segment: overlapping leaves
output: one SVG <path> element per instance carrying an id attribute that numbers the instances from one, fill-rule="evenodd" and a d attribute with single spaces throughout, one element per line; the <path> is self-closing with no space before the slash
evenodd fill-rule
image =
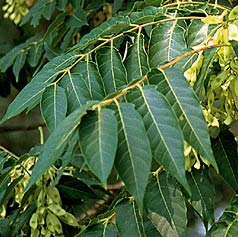
<path id="1" fill-rule="evenodd" d="M 48 127 L 52 132 L 44 145 L 41 153 L 33 169 L 28 189 L 61 157 L 67 157 L 64 166 L 71 160 L 68 154 L 72 154 L 77 143 L 77 152 L 84 160 L 87 167 L 98 179 L 101 185 L 105 187 L 114 165 L 118 177 L 125 184 L 125 188 L 133 198 L 125 203 L 121 202 L 115 208 L 117 229 L 121 236 L 136 234 L 140 236 L 145 236 L 142 217 L 140 212 L 145 206 L 148 222 L 153 224 L 160 236 L 184 236 L 187 223 L 186 218 L 186 208 L 183 189 L 190 195 L 190 203 L 206 222 L 213 222 L 213 187 L 207 172 L 199 171 L 186 175 L 184 167 L 184 140 L 192 146 L 206 162 L 212 165 L 216 170 L 220 160 L 214 158 L 207 127 L 197 95 L 182 75 L 181 70 L 176 66 L 161 70 L 162 65 L 181 56 L 188 51 L 187 42 L 191 47 L 204 40 L 204 35 L 195 33 L 192 29 L 202 29 L 202 25 L 197 22 L 191 22 L 196 25 L 189 28 L 190 36 L 186 39 L 187 24 L 184 20 L 172 19 L 157 25 L 154 23 L 144 30 L 144 26 L 139 26 L 141 22 L 152 22 L 163 14 L 163 8 L 157 15 L 154 8 L 148 8 L 146 14 L 151 11 L 149 18 L 145 18 L 145 12 L 132 14 L 133 20 L 130 16 L 113 18 L 84 36 L 78 44 L 71 48 L 70 52 L 54 58 L 47 64 L 43 68 L 19 94 L 10 106 L 1 123 L 12 117 L 41 103 L 41 111 Z M 224 141 L 216 140 L 213 149 L 216 155 L 223 145 L 222 158 L 226 167 L 221 173 L 234 189 L 237 185 L 237 174 L 231 166 L 231 156 L 228 152 Z M 209 54 L 204 53 L 204 64 L 199 76 L 203 83 L 216 50 L 212 50 Z M 58 19 L 63 28 L 61 16 L 51 25 L 52 29 L 47 36 L 47 42 L 53 42 L 59 32 L 56 27 Z M 148 178 L 152 166 L 166 171 L 162 173 L 153 172 L 154 176 Z M 99 224 L 97 233 L 107 233 L 111 229 Z M 122 221 L 125 213 L 129 216 L 128 229 Z M 31 53 L 32 65 L 36 65 L 39 59 Z M 231 181 L 224 173 L 228 168 L 233 174 Z M 42 45 L 38 46 L 34 45 L 34 52 L 40 52 Z M 128 32 L 135 26 L 134 33 Z M 19 73 L 19 68 L 15 68 L 15 73 Z M 45 17 L 50 16 L 51 10 L 47 13 Z M 38 19 L 32 18 L 36 24 Z M 112 226 L 113 234 L 116 228 Z"/>

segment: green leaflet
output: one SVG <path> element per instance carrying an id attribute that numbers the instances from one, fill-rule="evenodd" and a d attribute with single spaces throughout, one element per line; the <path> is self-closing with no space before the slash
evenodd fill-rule
<path id="1" fill-rule="evenodd" d="M 5 56 L 0 59 L 0 70 L 3 72 L 5 72 L 12 64 L 15 65 L 17 56 L 18 57 L 23 57 L 18 55 L 23 55 L 27 54 L 28 49 L 31 49 L 34 45 L 39 43 L 42 36 L 41 34 L 38 34 L 30 38 L 25 42 L 21 44 L 20 44 L 9 51 Z M 25 59 L 23 56 L 24 61 L 20 61 L 20 63 L 21 65 L 25 63 Z M 17 64 L 15 67 L 19 67 Z M 19 59 L 18 60 L 19 62 Z M 21 67 L 22 69 L 22 66 Z"/>
<path id="2" fill-rule="evenodd" d="M 60 84 L 60 86 L 64 88 L 67 96 L 68 108 L 68 112 L 70 113 L 85 104 L 91 97 L 89 92 L 87 88 L 87 84 L 85 80 L 81 74 L 77 72 L 73 69 L 71 73 L 69 73 L 61 79 Z"/>
<path id="3" fill-rule="evenodd" d="M 76 58 L 73 53 L 69 53 L 55 58 L 45 65 L 41 71 L 33 77 L 33 79 L 23 88 L 14 100 L 9 106 L 7 111 L 3 118 L 0 120 L 0 124 L 22 112 L 26 109 L 32 108 L 38 104 L 45 89 L 50 83 L 56 79 L 57 75 L 62 72 L 60 71 L 64 69 L 76 60 Z"/>
<path id="4" fill-rule="evenodd" d="M 128 200 L 124 200 L 115 207 L 116 215 L 116 224 L 118 231 L 120 237 L 145 237 L 145 234 L 143 225 L 142 221 L 142 217 L 139 212 L 137 207 L 136 206 L 135 202 L 131 202 Z"/>
<path id="5" fill-rule="evenodd" d="M 118 113 L 117 113 L 119 125 L 119 129 L 118 146 L 115 163 L 117 169 L 120 176 L 129 192 L 134 196 L 137 203 L 139 207 L 143 207 L 143 202 L 144 194 L 148 179 L 151 163 L 152 158 L 150 146 L 148 138 L 144 126 L 143 121 L 139 113 L 135 110 L 133 105 L 129 103 L 122 103 L 117 105 Z"/>
<path id="6" fill-rule="evenodd" d="M 81 74 L 90 97 L 93 100 L 100 100 L 104 98 L 105 94 L 105 88 L 101 77 L 95 63 L 91 62 L 81 61 L 75 66 L 73 72 Z"/>
<path id="7" fill-rule="evenodd" d="M 103 47 L 96 51 L 96 55 L 97 63 L 99 70 L 100 73 L 103 79 L 103 81 L 105 88 L 106 94 L 109 94 L 117 91 L 118 89 L 119 88 L 128 84 L 126 71 L 121 58 L 120 54 L 117 49 L 111 46 L 112 47 Z"/>
<path id="8" fill-rule="evenodd" d="M 16 78 L 16 82 L 20 81 L 19 80 L 19 74 L 25 63 L 27 55 L 27 51 L 23 50 L 25 51 L 19 51 L 21 52 L 17 55 L 13 65 L 13 69 L 12 69 L 14 74 Z"/>
<path id="9" fill-rule="evenodd" d="M 215 193 L 215 189 L 212 181 L 209 176 L 209 174 L 206 169 L 200 168 L 202 169 L 198 170 L 193 169 L 192 172 L 188 172 L 187 177 L 191 190 L 192 195 L 191 196 L 190 200 L 191 204 L 195 210 L 199 213 L 203 220 L 205 225 L 208 223 L 212 224 L 214 221 L 214 211 Z"/>
<path id="10" fill-rule="evenodd" d="M 68 104 L 68 112 L 71 112 L 85 104 L 89 100 L 100 100 L 104 98 L 104 94 L 102 82 L 102 79 L 97 69 L 95 64 L 91 62 L 87 63 L 88 62 L 79 62 L 70 72 L 61 79 L 60 84 L 65 90 L 67 96 Z"/>
<path id="11" fill-rule="evenodd" d="M 128 53 L 127 57 L 125 61 L 125 66 L 127 71 L 128 79 L 129 82 L 133 80 L 134 79 L 138 79 L 145 75 L 149 71 L 148 58 L 145 49 L 144 42 L 144 38 L 143 34 L 138 34 L 135 40 L 135 43 L 128 49 Z"/>
<path id="12" fill-rule="evenodd" d="M 160 92 L 164 94 L 175 112 L 180 122 L 180 124 L 185 140 L 192 146 L 208 161 L 213 165 L 216 170 L 218 169 L 211 147 L 210 139 L 206 123 L 203 116 L 202 110 L 197 97 L 195 93 L 189 85 L 187 81 L 183 78 L 179 70 L 175 68 L 169 68 L 164 71 L 160 72 L 158 70 L 154 70 L 150 73 L 149 78 L 149 82 L 153 84 L 157 84 L 157 87 Z"/>
<path id="13" fill-rule="evenodd" d="M 22 20 L 20 26 L 24 25 L 26 22 L 30 21 L 31 25 L 32 25 L 35 27 L 38 25 L 40 20 L 42 16 L 47 20 L 49 20 L 54 12 L 55 10 L 56 5 L 56 1 L 46 0 L 39 0 L 30 10 L 25 16 Z"/>
<path id="14" fill-rule="evenodd" d="M 174 236 L 175 237 L 185 236 L 185 232 L 187 223 L 187 219 L 186 214 L 187 214 L 187 210 L 183 196 L 181 191 L 177 183 L 165 173 L 161 173 L 156 177 L 151 177 L 146 190 L 144 202 L 144 205 L 150 219 L 161 235 L 161 236 L 168 237 Z"/>
<path id="15" fill-rule="evenodd" d="M 187 39 L 188 47 L 191 47 L 196 46 L 200 44 L 204 41 L 207 36 L 208 32 L 208 24 L 204 24 L 200 19 L 193 19 L 189 25 L 188 27 L 187 34 Z"/>
<path id="16" fill-rule="evenodd" d="M 234 136 L 230 131 L 226 130 L 221 132 L 220 133 L 218 137 L 212 141 L 212 146 L 215 158 L 219 168 L 220 174 L 225 180 L 233 189 L 235 191 L 237 190 L 238 184 L 238 168 L 237 170 L 238 164 L 237 143 Z"/>
<path id="17" fill-rule="evenodd" d="M 98 109 L 97 111 L 90 113 L 83 119 L 81 124 L 79 128 L 79 139 L 80 147 L 88 166 L 93 173 L 98 177 L 104 186 L 106 186 L 108 177 L 111 171 L 114 161 L 116 153 L 117 145 L 117 121 L 113 111 L 108 109 Z"/>
<path id="18" fill-rule="evenodd" d="M 210 71 L 210 67 L 214 57 L 218 49 L 217 48 L 213 48 L 208 50 L 207 50 L 203 53 L 204 57 L 204 59 L 199 73 L 197 77 L 197 79 L 194 85 L 194 89 L 197 95 L 199 96 L 203 86 L 203 84 L 207 76 L 209 71 Z"/>
<path id="19" fill-rule="evenodd" d="M 185 175 L 184 164 L 184 140 L 182 132 L 176 115 L 167 101 L 163 95 L 156 90 L 154 86 L 145 86 L 140 90 L 140 94 L 135 92 L 128 95 L 128 101 L 132 100 L 138 112 L 142 115 L 149 139 L 153 155 L 153 158 L 161 164 L 169 174 L 176 178 L 184 187 L 189 193 L 190 191 Z"/>
<path id="20" fill-rule="evenodd" d="M 37 66 L 42 55 L 43 49 L 43 43 L 42 41 L 37 43 L 36 43 L 29 49 L 28 56 L 27 60 L 31 67 L 33 67 Z"/>
<path id="21" fill-rule="evenodd" d="M 55 84 L 53 84 L 53 85 L 46 88 L 42 96 L 41 103 L 41 109 L 43 117 L 49 130 L 52 131 L 56 128 L 61 121 L 65 118 L 67 110 L 67 100 L 66 95 L 64 89 L 60 87 Z"/>
<path id="22" fill-rule="evenodd" d="M 32 171 L 32 174 L 26 189 L 28 190 L 55 162 L 60 156 L 72 136 L 75 132 L 77 128 L 81 121 L 81 119 L 87 112 L 95 102 L 90 101 L 80 108 L 76 110 L 63 120 L 55 130 L 51 134 L 45 143 L 43 148 L 43 152 L 40 155 Z"/>
<path id="23" fill-rule="evenodd" d="M 71 48 L 71 50 L 83 50 L 96 42 L 102 37 L 121 32 L 129 29 L 130 27 L 130 21 L 128 16 L 117 16 L 119 17 L 114 17 L 104 22 L 100 25 L 98 27 L 94 28 L 87 34 L 82 37 L 78 44 Z"/>
<path id="24" fill-rule="evenodd" d="M 158 26 L 154 27 L 151 33 L 150 43 L 149 44 L 149 62 L 151 67 L 157 67 L 178 57 L 183 54 L 187 52 L 187 47 L 185 37 L 186 29 L 186 25 L 185 21 L 179 20 L 181 21 L 175 20 L 173 21 L 169 21 L 158 25 Z"/>
<path id="25" fill-rule="evenodd" d="M 143 24 L 145 23 L 154 21 L 154 19 L 160 17 L 160 16 L 164 16 L 166 12 L 166 9 L 163 7 L 159 7 L 151 6 L 149 5 L 150 3 L 147 4 L 150 6 L 148 6 L 142 9 L 142 11 L 136 12 L 132 12 L 130 15 L 131 22 L 135 24 Z M 160 2 L 158 5 L 158 0 L 157 1 L 158 6 L 160 6 Z M 146 2 L 145 5 L 147 5 Z"/>

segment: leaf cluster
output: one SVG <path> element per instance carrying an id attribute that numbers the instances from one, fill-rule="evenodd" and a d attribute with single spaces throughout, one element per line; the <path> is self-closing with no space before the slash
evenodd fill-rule
<path id="1" fill-rule="evenodd" d="M 54 178 L 62 197 L 79 202 L 77 208 L 87 208 L 90 200 L 100 199 L 107 204 L 102 214 L 90 220 L 82 221 L 82 229 L 73 233 L 77 236 L 186 236 L 188 221 L 188 208 L 194 210 L 202 220 L 208 230 L 208 224 L 213 225 L 207 234 L 213 235 L 221 229 L 227 233 L 229 226 L 227 219 L 237 228 L 236 214 L 225 215 L 214 225 L 215 188 L 211 173 L 221 176 L 235 193 L 238 179 L 237 168 L 237 146 L 234 136 L 227 128 L 222 129 L 210 140 L 211 131 L 215 126 L 211 125 L 207 112 L 206 88 L 218 57 L 222 57 L 219 66 L 225 59 L 225 49 L 229 48 L 229 57 L 235 57 L 234 42 L 220 40 L 209 44 L 215 37 L 219 29 L 230 21 L 236 24 L 237 19 L 222 18 L 229 9 L 222 6 L 204 2 L 166 4 L 166 1 L 140 1 L 132 4 L 131 11 L 111 18 L 81 37 L 78 42 L 71 43 L 72 37 L 86 22 L 86 16 L 82 19 L 82 5 L 71 2 L 75 11 L 68 11 L 68 1 L 46 1 L 40 0 L 23 19 L 22 24 L 29 21 L 34 25 L 38 25 L 42 16 L 48 20 L 53 19 L 46 32 L 35 36 L 13 49 L 0 60 L 1 70 L 5 70 L 12 65 L 16 78 L 27 59 L 32 67 L 39 64 L 41 56 L 44 52 L 48 62 L 34 74 L 32 79 L 17 96 L 0 122 L 2 123 L 24 111 L 29 111 L 39 104 L 50 135 L 37 154 L 37 159 L 31 171 L 31 177 L 25 187 L 26 195 L 52 166 L 58 167 L 58 175 Z M 6 154 L 2 153 L 1 179 L 4 184 L 0 194 L 5 205 L 10 201 L 6 191 L 11 191 L 22 177 L 10 182 L 6 166 Z M 120 191 L 115 192 L 110 189 L 112 183 L 120 183 Z M 68 181 L 63 181 L 66 170 L 70 169 Z M 32 209 L 30 213 L 23 212 L 28 218 L 36 209 Z M 59 11 L 56 17 L 52 17 L 55 9 Z M 208 17 L 200 16 L 201 11 Z M 219 15 L 210 17 L 211 13 Z"/>

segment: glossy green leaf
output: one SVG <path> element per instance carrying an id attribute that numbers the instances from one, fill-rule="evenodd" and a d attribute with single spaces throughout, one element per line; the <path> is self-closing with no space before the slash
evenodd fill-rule
<path id="1" fill-rule="evenodd" d="M 189 25 L 187 32 L 187 39 L 188 47 L 191 47 L 196 46 L 200 44 L 204 41 L 207 36 L 208 30 L 208 25 L 203 23 L 200 19 L 193 19 Z"/>
<path id="2" fill-rule="evenodd" d="M 99 70 L 100 73 L 103 79 L 103 81 L 105 88 L 106 93 L 109 94 L 115 92 L 121 87 L 125 85 L 127 85 L 127 76 L 126 71 L 121 58 L 120 54 L 117 49 L 116 49 L 112 47 L 103 47 L 96 51 L 96 57 Z"/>
<path id="3" fill-rule="evenodd" d="M 73 53 L 68 53 L 70 54 L 63 55 L 55 58 L 45 65 L 42 70 L 38 73 L 33 78 L 30 83 L 28 83 L 9 106 L 7 112 L 1 120 L 0 124 L 22 112 L 26 109 L 32 108 L 39 103 L 42 95 L 45 89 L 50 83 L 56 79 L 57 75 L 59 75 L 63 69 L 64 69 L 76 60 Z"/>
<path id="4" fill-rule="evenodd" d="M 114 161 L 116 153 L 117 145 L 117 121 L 113 111 L 108 109 L 99 109 L 95 112 L 90 113 L 83 119 L 79 129 L 79 139 L 80 147 L 88 166 L 93 173 L 99 178 L 104 186 L 106 185 L 108 177 L 111 171 Z"/>
<path id="5" fill-rule="evenodd" d="M 149 70 L 147 53 L 146 54 L 144 43 L 144 37 L 142 34 L 138 34 L 138 35 L 135 40 L 135 43 L 128 49 L 128 53 L 125 63 L 126 68 L 128 77 L 128 81 L 133 81 L 131 80 L 136 79 L 140 78 L 145 75 L 148 71 Z"/>
<path id="6" fill-rule="evenodd" d="M 70 139 L 75 132 L 77 128 L 81 121 L 81 119 L 87 112 L 95 102 L 91 101 L 86 104 L 72 113 L 62 121 L 59 125 L 51 134 L 45 143 L 43 148 L 43 152 L 40 155 L 32 171 L 32 174 L 28 184 L 27 185 L 27 189 L 29 189 L 55 162 L 58 158 L 59 158 Z"/>
<path id="7" fill-rule="evenodd" d="M 187 52 L 187 47 L 185 37 L 186 29 L 186 25 L 185 21 L 179 20 L 173 20 L 175 21 L 170 21 L 160 24 L 154 28 L 153 29 L 151 35 L 149 46 L 149 62 L 151 67 L 157 67 L 178 57 L 183 54 Z"/>
<path id="8" fill-rule="evenodd" d="M 213 140 L 212 145 L 213 151 L 219 168 L 220 174 L 225 180 L 233 189 L 235 191 L 237 190 L 238 184 L 238 168 L 237 170 L 238 164 L 237 143 L 234 136 L 230 131 L 226 130 L 227 131 L 222 131 L 217 138 Z"/>
<path id="9" fill-rule="evenodd" d="M 142 221 L 142 217 L 139 212 L 137 207 L 136 206 L 135 202 L 131 201 L 131 203 L 128 199 L 128 201 L 124 200 L 116 206 L 115 211 L 116 209 L 116 224 L 119 234 L 120 237 L 126 237 L 130 236 L 141 237 L 145 237 L 145 234 L 143 225 Z"/>
<path id="10" fill-rule="evenodd" d="M 165 237 L 167 236 L 170 237 L 172 236 L 176 237 L 185 236 L 185 234 L 187 223 L 187 210 L 183 196 L 181 191 L 177 183 L 173 179 L 169 177 L 164 172 L 156 177 L 151 177 L 151 178 L 146 190 L 144 202 L 145 208 L 147 212 L 150 219 L 161 235 Z"/>
<path id="11" fill-rule="evenodd" d="M 45 19 L 49 20 L 54 12 L 55 10 L 56 5 L 56 1 L 46 0 L 40 0 L 36 2 L 36 3 L 29 11 L 25 16 L 21 22 L 21 26 L 25 24 L 26 22 L 30 21 L 31 25 L 35 26 L 34 27 L 38 25 L 42 16 L 44 16 Z"/>
<path id="12" fill-rule="evenodd" d="M 190 186 L 192 195 L 191 196 L 190 200 L 191 204 L 195 210 L 199 213 L 205 223 L 210 223 L 211 225 L 214 221 L 214 209 L 215 195 L 215 191 L 213 183 L 209 176 L 208 171 L 204 169 L 201 168 L 200 170 L 192 170 L 192 172 L 188 172 L 187 178 Z"/>
<path id="13" fill-rule="evenodd" d="M 129 192 L 134 195 L 135 199 L 140 207 L 143 207 L 143 202 L 144 194 L 147 183 L 148 178 L 151 165 L 152 156 L 149 142 L 143 122 L 143 121 L 139 113 L 135 110 L 133 105 L 129 103 L 122 103 L 117 105 L 118 113 L 119 131 L 118 146 L 115 164 L 119 174 Z"/>
<path id="14" fill-rule="evenodd" d="M 53 85 L 46 88 L 42 96 L 41 103 L 41 109 L 43 117 L 49 130 L 52 131 L 56 128 L 61 121 L 65 118 L 67 110 L 67 100 L 66 95 L 64 89 L 60 87 L 55 84 L 53 84 Z"/>
<path id="15" fill-rule="evenodd" d="M 135 105 L 138 112 L 142 115 L 147 132 L 150 142 L 152 150 L 153 158 L 161 164 L 169 174 L 176 178 L 184 187 L 189 193 L 189 188 L 188 184 L 186 180 L 184 167 L 185 167 L 183 154 L 184 150 L 184 140 L 182 132 L 176 115 L 169 104 L 166 99 L 162 94 L 158 92 L 154 86 L 146 86 L 137 93 L 132 93 L 128 97 L 129 100 L 132 100 Z"/>
<path id="16" fill-rule="evenodd" d="M 164 71 L 160 72 L 157 70 L 153 70 L 149 77 L 149 82 L 153 84 L 157 84 L 158 90 L 164 94 L 168 100 L 170 104 L 174 110 L 180 122 L 180 124 L 185 140 L 199 152 L 207 161 L 214 166 L 214 168 L 218 169 L 211 147 L 210 139 L 206 122 L 205 122 L 202 110 L 197 97 L 195 93 L 192 89 L 188 83 L 182 76 L 179 70 L 175 68 L 169 68 Z"/>

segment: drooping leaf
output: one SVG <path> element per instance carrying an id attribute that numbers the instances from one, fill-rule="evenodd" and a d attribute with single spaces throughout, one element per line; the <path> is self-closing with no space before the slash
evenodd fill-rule
<path id="1" fill-rule="evenodd" d="M 65 118 L 67 110 L 67 100 L 66 95 L 64 89 L 60 87 L 55 84 L 53 84 L 53 85 L 46 88 L 42 96 L 41 103 L 41 109 L 43 117 L 49 130 L 52 131 L 56 128 L 61 121 Z"/>
<path id="2" fill-rule="evenodd" d="M 174 21 L 170 21 L 160 24 L 153 28 L 149 45 L 149 61 L 151 68 L 156 67 L 170 61 L 187 52 L 187 47 L 185 37 L 186 29 L 186 25 L 185 21 L 181 20 L 172 20 Z"/>
<path id="3" fill-rule="evenodd" d="M 116 167 L 121 178 L 125 184 L 128 190 L 135 198 L 139 207 L 143 207 L 143 202 L 144 194 L 148 179 L 152 156 L 149 141 L 144 126 L 143 121 L 139 113 L 135 110 L 133 105 L 129 103 L 122 103 L 117 105 L 118 112 L 119 132 L 118 142 L 118 146 L 115 163 Z"/>
<path id="4" fill-rule="evenodd" d="M 27 51 L 20 51 L 16 57 L 16 58 L 13 65 L 13 72 L 15 76 L 16 80 L 17 83 L 19 80 L 19 74 L 25 63 L 27 56 Z"/>
<path id="5" fill-rule="evenodd" d="M 184 140 L 182 132 L 180 127 L 179 122 L 174 112 L 164 96 L 156 90 L 154 86 L 146 86 L 138 92 L 131 93 L 128 97 L 128 99 L 133 101 L 138 112 L 142 115 L 149 139 L 152 150 L 153 158 L 160 163 L 164 167 L 166 171 L 180 182 L 189 193 L 189 188 L 188 184 L 186 180 L 184 166 Z"/>
<path id="6" fill-rule="evenodd" d="M 79 129 L 79 137 L 80 147 L 88 166 L 91 170 L 101 181 L 104 186 L 106 185 L 108 177 L 111 171 L 114 161 L 116 153 L 117 145 L 117 121 L 112 110 L 106 109 L 99 109 L 95 112 L 90 113 L 83 119 Z"/>
<path id="7" fill-rule="evenodd" d="M 217 138 L 213 140 L 212 145 L 213 150 L 215 158 L 219 168 L 220 173 L 227 183 L 232 187 L 234 191 L 236 191 L 238 186 L 238 168 L 237 170 L 238 164 L 237 143 L 234 136 L 230 131 L 226 130 L 227 131 L 222 131 Z"/>
<path id="8" fill-rule="evenodd" d="M 194 90 L 195 90 L 198 96 L 199 96 L 203 85 L 204 81 L 206 78 L 209 72 L 210 68 L 210 66 L 214 58 L 215 54 L 217 51 L 216 47 L 211 49 L 207 50 L 203 53 L 204 57 L 202 65 L 198 76 L 194 86 Z"/>
<path id="9" fill-rule="evenodd" d="M 129 82 L 135 79 L 141 78 L 143 76 L 148 72 L 149 68 L 148 63 L 148 59 L 147 55 L 145 51 L 144 41 L 144 37 L 143 34 L 138 34 L 137 38 L 135 39 L 136 41 L 128 50 L 128 54 L 126 59 L 125 62 L 125 66 L 127 71 L 128 79 Z"/>
<path id="10" fill-rule="evenodd" d="M 136 236 L 139 237 L 145 237 L 144 227 L 143 226 L 142 217 L 137 208 L 135 202 L 131 202 L 128 200 L 124 200 L 115 207 L 116 213 L 116 224 L 119 234 L 120 237 Z"/>
<path id="11" fill-rule="evenodd" d="M 50 166 L 54 164 L 55 162 L 60 156 L 70 139 L 75 132 L 77 128 L 81 121 L 81 119 L 87 112 L 87 110 L 96 102 L 90 101 L 88 103 L 83 106 L 72 113 L 62 121 L 59 125 L 51 134 L 45 143 L 43 148 L 43 152 L 40 155 L 36 163 L 33 168 L 31 177 L 27 185 L 27 190 L 48 170 Z"/>
<path id="12" fill-rule="evenodd" d="M 231 40 L 229 41 L 236 55 L 237 57 L 238 55 L 238 42 L 234 40 Z"/>
<path id="13" fill-rule="evenodd" d="M 186 230 L 187 220 L 186 213 L 187 211 L 184 199 L 181 191 L 177 183 L 165 173 L 161 173 L 156 177 L 151 177 L 145 193 L 144 205 L 150 219 L 161 235 L 162 236 L 166 237 L 166 236 L 170 237 L 172 236 L 177 237 L 184 236 Z"/>
<path id="14" fill-rule="evenodd" d="M 117 49 L 116 49 L 112 47 L 103 47 L 98 50 L 97 51 L 96 57 L 99 70 L 100 73 L 102 77 L 106 92 L 108 94 L 115 92 L 122 86 L 127 85 L 127 76 L 126 71 L 121 58 L 120 54 Z"/>
<path id="15" fill-rule="evenodd" d="M 190 200 L 191 204 L 195 210 L 199 213 L 202 218 L 204 222 L 204 224 L 208 223 L 212 224 L 214 221 L 214 212 L 215 192 L 214 185 L 211 179 L 210 178 L 207 170 L 202 168 L 199 170 L 193 170 L 192 172 L 188 172 L 187 176 L 191 191 L 192 194 Z"/>
<path id="16" fill-rule="evenodd" d="M 206 122 L 205 122 L 201 107 L 199 103 L 198 99 L 196 95 L 186 80 L 182 76 L 180 71 L 176 68 L 169 68 L 164 71 L 153 70 L 149 77 L 149 82 L 157 85 L 158 90 L 165 95 L 176 114 L 180 122 L 180 124 L 185 140 L 198 151 L 198 153 L 217 169 L 217 166 L 211 147 L 210 139 Z"/>
<path id="17" fill-rule="evenodd" d="M 41 71 L 34 76 L 31 82 L 26 85 L 20 92 L 14 100 L 9 106 L 7 111 L 3 118 L 1 119 L 0 124 L 22 112 L 26 109 L 31 109 L 40 102 L 41 97 L 46 87 L 53 81 L 54 81 L 58 74 L 60 74 L 62 70 L 73 63 L 76 59 L 75 54 L 69 53 L 55 58 L 45 65 Z"/>
<path id="18" fill-rule="evenodd" d="M 56 1 L 46 0 L 40 0 L 36 2 L 36 3 L 29 11 L 22 20 L 20 25 L 22 26 L 23 25 L 27 22 L 30 21 L 31 25 L 35 26 L 34 27 L 38 25 L 42 16 L 47 20 L 49 20 L 52 16 L 53 12 L 54 13 L 56 5 Z"/>

